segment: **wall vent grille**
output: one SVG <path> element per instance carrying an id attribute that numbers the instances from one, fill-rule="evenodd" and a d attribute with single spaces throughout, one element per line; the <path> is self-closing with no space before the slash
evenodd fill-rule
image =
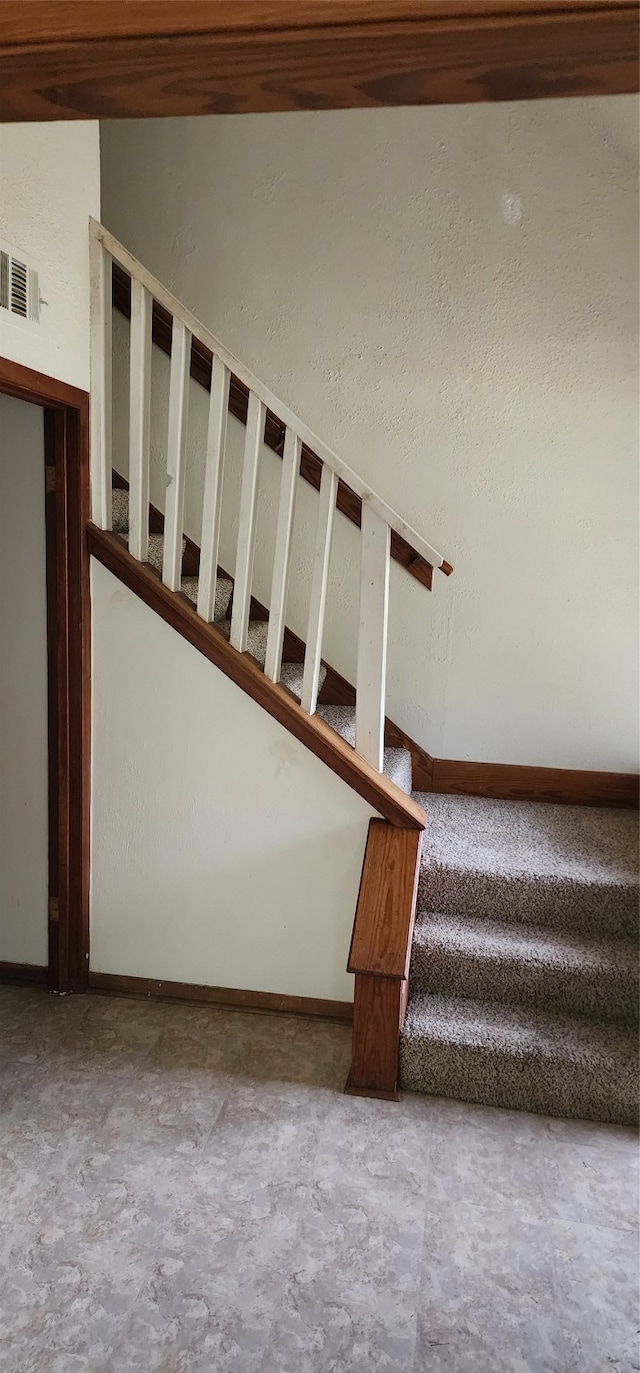
<path id="1" fill-rule="evenodd" d="M 40 315 L 40 300 L 38 272 L 28 261 L 7 246 L 0 246 L 0 308 L 12 316 L 33 323 L 38 323 Z"/>

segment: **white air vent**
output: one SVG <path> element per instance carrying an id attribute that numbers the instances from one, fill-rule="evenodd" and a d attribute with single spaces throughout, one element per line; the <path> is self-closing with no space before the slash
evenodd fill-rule
<path id="1" fill-rule="evenodd" d="M 40 311 L 40 300 L 38 272 L 29 259 L 15 249 L 6 244 L 0 243 L 0 309 L 7 312 L 14 324 L 21 320 L 35 324 L 39 323 Z"/>

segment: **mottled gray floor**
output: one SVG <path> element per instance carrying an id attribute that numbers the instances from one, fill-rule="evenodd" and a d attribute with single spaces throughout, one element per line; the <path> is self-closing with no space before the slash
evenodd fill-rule
<path id="1" fill-rule="evenodd" d="M 371 1373 L 628 1373 L 638 1368 L 637 1136 L 625 1128 L 549 1119 L 434 1099 L 407 1097 L 399 1105 L 341 1096 L 349 1055 L 349 1031 L 340 1026 L 205 1009 L 102 998 L 58 999 L 30 991 L 0 987 L 0 1371 L 6 1373 Z"/>

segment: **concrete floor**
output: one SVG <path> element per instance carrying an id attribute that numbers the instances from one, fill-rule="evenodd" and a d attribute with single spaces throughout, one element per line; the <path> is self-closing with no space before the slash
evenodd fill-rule
<path id="1" fill-rule="evenodd" d="M 393 1104 L 341 1096 L 349 1055 L 349 1032 L 343 1027 L 300 1020 L 98 997 L 61 999 L 17 988 L 0 988 L 0 1373 L 290 1373 L 599 1373 L 638 1370 L 637 1136 L 623 1128 L 568 1122 L 415 1097 Z"/>

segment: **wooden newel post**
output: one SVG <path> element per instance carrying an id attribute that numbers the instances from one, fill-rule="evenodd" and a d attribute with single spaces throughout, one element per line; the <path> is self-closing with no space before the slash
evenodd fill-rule
<path id="1" fill-rule="evenodd" d="M 355 974 L 354 1013 L 351 1068 L 346 1086 L 346 1092 L 397 1099 L 398 1091 L 398 1059 L 399 1041 L 407 1000 L 409 967 L 417 891 L 422 831 L 402 828 L 374 818 L 370 823 L 347 971 Z"/>

